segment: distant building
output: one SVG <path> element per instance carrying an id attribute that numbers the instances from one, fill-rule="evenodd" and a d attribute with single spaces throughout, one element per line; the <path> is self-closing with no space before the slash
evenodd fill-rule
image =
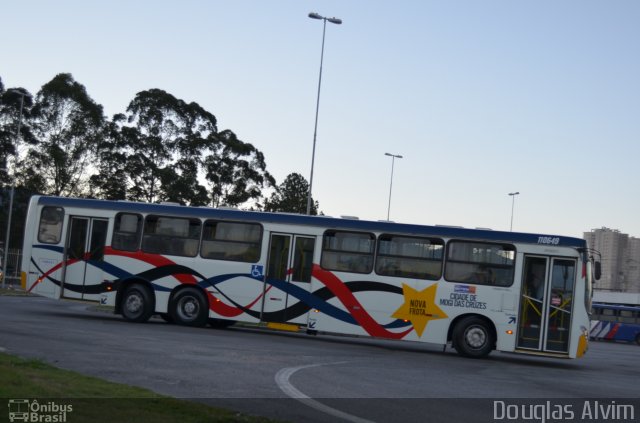
<path id="1" fill-rule="evenodd" d="M 626 271 L 626 281 L 627 283 L 625 291 L 632 292 L 640 292 L 640 238 L 630 237 L 629 236 L 627 254 L 625 259 Z"/>
<path id="2" fill-rule="evenodd" d="M 603 227 L 599 229 L 594 229 L 589 232 L 584 232 L 584 238 L 590 247 L 601 252 L 602 276 L 594 288 L 600 290 L 630 292 L 640 292 L 640 238 L 631 237 L 627 234 L 622 233 L 618 230 Z"/>

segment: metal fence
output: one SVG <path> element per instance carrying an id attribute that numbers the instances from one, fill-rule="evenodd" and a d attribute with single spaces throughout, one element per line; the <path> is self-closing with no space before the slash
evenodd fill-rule
<path id="1" fill-rule="evenodd" d="M 2 272 L 6 272 L 4 283 L 5 285 L 20 286 L 20 278 L 22 255 L 22 249 L 9 249 L 7 257 L 7 261 L 6 265 L 2 262 L 4 258 L 4 252 L 0 249 L 0 269 Z"/>

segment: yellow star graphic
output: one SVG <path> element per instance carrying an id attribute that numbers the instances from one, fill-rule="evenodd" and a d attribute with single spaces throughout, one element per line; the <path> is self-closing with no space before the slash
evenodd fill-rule
<path id="1" fill-rule="evenodd" d="M 420 338 L 428 322 L 432 320 L 442 319 L 448 317 L 444 311 L 435 303 L 435 297 L 437 284 L 434 284 L 421 291 L 418 291 L 403 283 L 403 293 L 405 301 L 403 305 L 392 315 L 392 317 L 410 321 Z"/>

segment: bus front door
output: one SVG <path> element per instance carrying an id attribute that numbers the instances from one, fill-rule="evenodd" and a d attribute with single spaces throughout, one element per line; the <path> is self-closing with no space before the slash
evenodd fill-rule
<path id="1" fill-rule="evenodd" d="M 536 350 L 545 352 L 564 353 L 569 352 L 569 343 L 573 305 L 573 296 L 576 277 L 576 260 L 568 258 L 535 256 L 525 256 L 523 280 L 520 304 L 517 345 L 517 349 Z"/>
<path id="2" fill-rule="evenodd" d="M 108 220 L 95 218 L 71 216 L 66 242 L 64 264 L 62 270 L 62 297 L 99 301 L 100 295 L 100 289 L 103 279 L 102 263 L 104 256 L 104 250 L 106 243 Z"/>
<path id="3" fill-rule="evenodd" d="M 289 234 L 277 234 L 273 233 L 270 238 L 263 309 L 262 320 L 269 322 L 283 322 L 295 324 L 306 324 L 309 310 L 309 306 L 304 302 L 304 297 L 309 293 L 311 286 L 311 279 L 315 242 L 315 237 Z"/>

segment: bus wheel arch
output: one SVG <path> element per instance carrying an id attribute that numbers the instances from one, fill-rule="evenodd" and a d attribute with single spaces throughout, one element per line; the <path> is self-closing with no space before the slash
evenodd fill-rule
<path id="1" fill-rule="evenodd" d="M 497 336 L 496 328 L 492 322 L 484 316 L 476 314 L 464 314 L 454 319 L 449 327 L 448 336 L 448 340 L 451 340 L 452 345 L 461 356 L 473 358 L 482 358 L 487 356 L 495 347 Z"/>
<path id="2" fill-rule="evenodd" d="M 209 316 L 209 302 L 207 294 L 203 289 L 196 285 L 182 285 L 173 290 L 170 296 L 168 314 L 175 323 L 186 326 L 192 326 L 201 327 L 207 324 Z"/>
<path id="3" fill-rule="evenodd" d="M 118 291 L 116 299 L 116 312 L 121 314 L 128 321 L 140 323 L 148 321 L 155 311 L 155 297 L 154 292 L 149 282 L 141 280 L 132 280 L 123 285 Z"/>
<path id="4" fill-rule="evenodd" d="M 636 344 L 640 346 L 640 333 L 638 333 L 635 338 L 635 340 Z"/>

